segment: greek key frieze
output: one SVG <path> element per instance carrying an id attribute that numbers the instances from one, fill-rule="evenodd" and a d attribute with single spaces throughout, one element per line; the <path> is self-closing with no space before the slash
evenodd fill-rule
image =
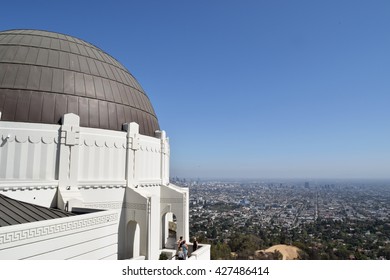
<path id="1" fill-rule="evenodd" d="M 146 204 L 134 203 L 125 203 L 124 202 L 125 206 L 124 208 L 134 210 L 145 210 L 147 209 Z"/>
<path id="2" fill-rule="evenodd" d="M 103 202 L 89 203 L 85 203 L 84 206 L 89 208 L 100 209 L 122 209 L 141 210 L 146 210 L 146 204 L 138 203 L 134 203 L 124 202 L 118 201 L 120 202 Z"/>
<path id="3" fill-rule="evenodd" d="M 29 229 L 22 230 L 0 234 L 0 245 L 1 245 L 13 242 L 22 241 L 28 239 L 36 238 L 50 235 L 54 234 L 88 227 L 101 224 L 113 222 L 118 220 L 118 215 L 119 214 L 115 213 L 102 216 L 73 221 L 61 223 L 45 226 L 37 227 Z"/>
<path id="4" fill-rule="evenodd" d="M 123 208 L 123 202 L 121 201 L 115 201 L 113 202 L 102 202 L 86 203 L 85 202 L 84 207 L 86 207 L 94 209 L 119 209 Z"/>
<path id="5" fill-rule="evenodd" d="M 160 198 L 160 203 L 178 203 L 182 204 L 184 201 L 184 199 L 180 198 Z"/>

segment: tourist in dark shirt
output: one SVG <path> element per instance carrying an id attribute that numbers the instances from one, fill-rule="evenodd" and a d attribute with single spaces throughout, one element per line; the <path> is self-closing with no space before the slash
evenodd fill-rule
<path id="1" fill-rule="evenodd" d="M 194 237 L 193 246 L 193 251 L 196 251 L 198 247 L 198 243 L 196 237 Z"/>

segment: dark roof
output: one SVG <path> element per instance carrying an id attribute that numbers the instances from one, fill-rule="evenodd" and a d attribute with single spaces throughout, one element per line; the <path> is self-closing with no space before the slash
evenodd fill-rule
<path id="1" fill-rule="evenodd" d="M 148 97 L 136 80 L 123 65 L 102 50 L 91 44 L 77 38 L 57 33 L 34 30 L 10 30 L 0 32 L 0 104 L 1 120 L 9 121 L 57 124 L 65 113 L 74 113 L 80 116 L 80 125 L 86 127 L 118 130 L 122 130 L 122 124 L 134 121 L 139 124 L 141 134 L 153 136 L 155 131 L 159 129 L 158 121 L 153 108 Z"/>
<path id="2" fill-rule="evenodd" d="M 54 219 L 58 218 L 71 216 L 75 215 L 75 214 L 60 210 L 36 205 L 33 204 L 12 199 L 4 195 L 0 194 L 0 227 L 12 225 L 21 224 L 38 221 Z"/>

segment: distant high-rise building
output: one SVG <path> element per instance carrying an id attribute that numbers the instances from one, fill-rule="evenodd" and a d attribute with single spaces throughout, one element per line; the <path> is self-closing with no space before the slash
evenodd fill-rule
<path id="1" fill-rule="evenodd" d="M 305 182 L 304 185 L 305 188 L 309 188 L 309 182 Z"/>

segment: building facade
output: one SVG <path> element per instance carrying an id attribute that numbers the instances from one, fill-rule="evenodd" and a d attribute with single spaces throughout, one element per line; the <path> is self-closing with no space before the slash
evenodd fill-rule
<path id="1" fill-rule="evenodd" d="M 171 257 L 175 251 L 175 240 L 181 236 L 189 242 L 189 190 L 169 183 L 169 168 L 170 146 L 165 131 L 160 129 L 157 118 L 148 97 L 134 77 L 116 60 L 98 48 L 80 39 L 57 33 L 33 30 L 9 30 L 0 33 L 0 259 L 159 259 L 161 252 Z M 190 259 L 210 259 L 210 247 L 202 244 L 199 249 L 191 254 Z"/>

